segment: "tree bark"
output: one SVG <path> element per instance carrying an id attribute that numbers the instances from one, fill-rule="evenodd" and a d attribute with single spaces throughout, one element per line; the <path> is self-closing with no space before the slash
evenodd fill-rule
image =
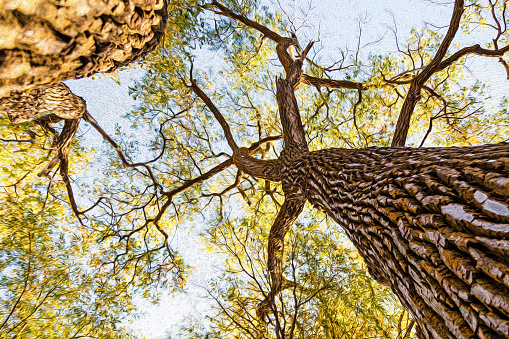
<path id="1" fill-rule="evenodd" d="M 167 18 L 167 0 L 101 0 L 93 1 L 79 0 L 63 1 L 33 0 L 27 1 L 5 0 L 1 2 L 0 17 L 0 30 L 3 34 L 0 38 L 0 97 L 8 96 L 11 91 L 23 91 L 31 87 L 59 82 L 67 79 L 86 77 L 98 72 L 109 72 L 126 65 L 152 51 L 162 38 Z"/>
<path id="2" fill-rule="evenodd" d="M 272 226 L 269 238 L 267 267 L 271 278 L 271 289 L 256 310 L 263 320 L 270 306 L 275 313 L 274 298 L 281 290 L 284 279 L 281 267 L 283 259 L 284 237 L 306 199 L 317 208 L 323 210 L 343 227 L 365 261 L 371 275 L 379 282 L 390 287 L 413 316 L 418 325 L 417 334 L 420 338 L 509 338 L 509 144 L 459 148 L 371 148 L 358 150 L 330 149 L 309 153 L 294 91 L 301 82 L 309 84 L 301 69 L 306 52 L 295 59 L 288 54 L 289 45 L 298 46 L 296 38 L 285 38 L 249 19 L 234 13 L 216 1 L 212 1 L 218 13 L 236 20 L 262 33 L 277 44 L 278 57 L 285 70 L 286 78 L 276 80 L 276 93 L 285 143 L 284 149 L 274 164 L 285 195 L 285 202 Z M 399 121 L 393 146 L 404 146 L 411 114 L 426 80 L 441 66 L 447 50 L 458 29 L 464 6 L 463 0 L 456 0 L 453 17 L 447 35 L 432 61 L 411 85 L 402 114 L 403 122 Z M 249 167 L 244 167 L 245 173 L 252 174 Z"/>
<path id="3" fill-rule="evenodd" d="M 83 115 L 86 109 L 86 105 L 85 100 L 78 96 L 74 95 L 64 83 L 60 83 L 52 85 L 44 86 L 24 92 L 13 92 L 7 97 L 0 98 L 0 112 L 5 112 L 12 123 L 20 123 L 32 120 L 36 115 L 44 113 L 51 113 L 63 119 L 68 120 L 80 119 Z"/>
<path id="4" fill-rule="evenodd" d="M 282 171 L 283 187 L 288 180 L 300 192 L 304 187 L 305 197 L 317 208 L 323 210 L 343 227 L 363 258 L 372 276 L 379 282 L 390 287 L 419 324 L 418 335 L 422 338 L 509 338 L 509 144 L 503 144 L 458 148 L 371 148 L 359 150 L 329 149 L 308 153 L 292 161 Z"/>

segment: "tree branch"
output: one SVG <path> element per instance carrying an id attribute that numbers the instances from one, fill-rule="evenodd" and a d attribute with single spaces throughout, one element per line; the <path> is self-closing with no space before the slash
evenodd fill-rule
<path id="1" fill-rule="evenodd" d="M 316 77 L 305 74 L 303 74 L 301 79 L 301 83 L 313 86 L 317 88 L 321 88 L 322 87 L 340 89 L 338 88 L 355 89 L 360 90 L 365 89 L 362 83 L 352 82 L 354 81 L 328 79 Z"/>
<path id="2" fill-rule="evenodd" d="M 13 314 L 27 289 L 28 285 L 29 278 L 31 273 L 31 257 L 32 253 L 31 249 L 32 243 L 31 234 L 32 233 L 28 232 L 28 241 L 29 239 L 28 247 L 28 251 L 30 255 L 28 258 L 28 262 L 26 272 L 26 276 L 25 276 L 23 284 L 23 288 L 19 296 L 13 306 L 11 310 L 0 326 L 0 330 L 5 326 L 12 315 Z"/>
<path id="3" fill-rule="evenodd" d="M 284 239 L 286 234 L 303 209 L 306 199 L 293 199 L 286 197 L 285 201 L 282 206 L 271 228 L 269 236 L 267 253 L 268 251 L 267 268 L 270 274 L 271 282 L 271 290 L 264 299 L 258 306 L 256 310 L 257 315 L 263 322 L 266 317 L 269 309 L 275 309 L 275 297 L 280 293 L 284 279 L 282 271 L 282 266 L 284 251 Z"/>
<path id="4" fill-rule="evenodd" d="M 449 57 L 445 59 L 441 62 L 437 68 L 437 72 L 438 71 L 442 70 L 450 66 L 466 55 L 472 54 L 480 56 L 489 57 L 501 57 L 509 51 L 509 45 L 503 47 L 499 49 L 491 50 L 483 48 L 478 44 L 472 46 L 466 47 L 456 52 Z"/>
<path id="5" fill-rule="evenodd" d="M 176 195 L 184 192 L 197 184 L 201 183 L 215 175 L 221 172 L 233 164 L 233 159 L 229 159 L 217 165 L 208 171 L 197 177 L 193 179 L 185 181 L 181 186 L 172 190 L 168 192 L 162 193 L 166 196 L 171 200 Z"/>
<path id="6" fill-rule="evenodd" d="M 464 0 L 455 0 L 453 14 L 448 31 L 437 52 L 431 62 L 425 67 L 423 71 L 416 76 L 412 81 L 407 95 L 404 102 L 398 119 L 394 136 L 391 147 L 404 146 L 407 138 L 410 122 L 415 106 L 421 97 L 421 90 L 426 81 L 436 72 L 439 70 L 440 64 L 457 32 L 464 9 Z"/>
<path id="7" fill-rule="evenodd" d="M 12 123 L 19 123 L 32 120 L 35 115 L 42 113 L 50 112 L 55 115 L 67 120 L 80 118 L 86 109 L 86 103 L 82 98 L 72 93 L 68 86 L 63 83 L 58 83 L 50 85 L 40 86 L 24 92 L 12 91 L 9 96 L 0 98 L 0 111 L 5 111 Z"/>
<path id="8" fill-rule="evenodd" d="M 288 39 L 288 38 L 280 36 L 280 35 L 255 21 L 249 19 L 242 15 L 237 14 L 232 11 L 217 1 L 213 0 L 211 5 L 217 8 L 220 12 L 213 11 L 217 14 L 223 15 L 240 22 L 260 32 L 265 36 L 275 42 L 280 43 Z M 207 7 L 203 6 L 204 9 L 211 10 Z"/>
<path id="9" fill-rule="evenodd" d="M 116 151 L 123 165 L 128 168 L 143 167 L 147 170 L 152 181 L 157 187 L 162 188 L 158 182 L 151 168 L 148 164 L 152 162 L 156 161 L 163 156 L 165 148 L 166 141 L 163 137 L 163 145 L 161 153 L 154 159 L 148 162 L 142 163 L 136 163 L 130 164 L 127 160 L 119 146 L 100 126 L 90 114 L 87 110 L 84 112 L 83 119 L 89 123 L 100 133 L 104 140 L 111 144 Z"/>
<path id="10" fill-rule="evenodd" d="M 299 111 L 298 104 L 296 100 L 292 84 L 291 82 L 285 79 L 278 79 L 276 82 L 276 99 L 277 99 L 285 144 L 282 156 L 294 156 L 296 152 L 305 153 L 309 151 L 302 122 Z"/>
<path id="11" fill-rule="evenodd" d="M 234 139 L 233 135 L 229 126 L 225 119 L 218 109 L 213 103 L 210 99 L 201 89 L 197 84 L 195 79 L 193 78 L 191 72 L 190 77 L 191 85 L 189 86 L 193 91 L 207 106 L 221 126 L 228 144 L 234 153 L 238 151 L 239 148 Z"/>
<path id="12" fill-rule="evenodd" d="M 229 126 L 223 116 L 207 95 L 200 89 L 195 80 L 191 76 L 191 85 L 189 86 L 193 91 L 207 106 L 221 126 L 223 130 L 228 143 L 233 152 L 233 162 L 241 171 L 252 176 L 273 181 L 280 181 L 280 168 L 279 161 L 275 160 L 266 160 L 258 159 L 253 157 L 254 152 L 250 148 L 238 147 L 234 139 Z M 254 148 L 258 149 L 259 145 Z"/>

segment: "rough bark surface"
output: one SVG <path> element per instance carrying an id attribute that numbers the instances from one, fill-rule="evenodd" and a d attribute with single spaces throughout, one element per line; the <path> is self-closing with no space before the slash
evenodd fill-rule
<path id="1" fill-rule="evenodd" d="M 5 112 L 12 123 L 19 123 L 31 120 L 38 114 L 47 113 L 51 113 L 65 120 L 74 119 L 80 119 L 83 115 L 86 109 L 86 103 L 81 97 L 74 95 L 66 85 L 62 83 L 53 85 L 43 86 L 24 92 L 13 91 L 8 97 L 0 98 L 0 112 Z"/>
<path id="2" fill-rule="evenodd" d="M 167 15 L 166 0 L 32 0 L 28 1 L 10 0 L 0 0 L 0 88 L 0 97 L 7 96 L 12 90 L 23 91 L 34 86 L 59 82 L 67 79 L 86 77 L 98 72 L 107 72 L 128 64 L 146 54 L 155 48 L 163 36 Z"/>
<path id="3" fill-rule="evenodd" d="M 453 148 L 371 148 L 359 150 L 330 149 L 307 153 L 287 164 L 282 170 L 283 186 L 290 187 L 291 191 L 303 191 L 307 199 L 317 208 L 323 210 L 342 226 L 365 260 L 371 274 L 379 282 L 390 287 L 419 324 L 418 335 L 422 338 L 498 338 L 509 337 L 509 143 L 475 147 Z"/>

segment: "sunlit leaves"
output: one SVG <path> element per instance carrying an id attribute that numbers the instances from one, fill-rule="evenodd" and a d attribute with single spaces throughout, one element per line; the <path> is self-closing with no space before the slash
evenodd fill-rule
<path id="1" fill-rule="evenodd" d="M 124 317 L 132 311 L 131 295 L 127 289 L 128 285 L 106 267 L 100 259 L 102 249 L 96 240 L 74 217 L 66 202 L 65 190 L 58 176 L 50 172 L 50 178 L 40 178 L 36 175 L 46 164 L 48 151 L 51 146 L 51 138 L 45 136 L 45 131 L 30 122 L 13 126 L 3 117 L 0 131 L 2 147 L 0 153 L 2 159 L 0 201 L 0 294 L 0 331 L 2 338 L 52 338 L 94 336 L 105 338 L 126 338 L 130 337 L 121 325 Z M 73 165 L 85 167 L 89 156 L 74 142 L 71 157 Z M 75 174 L 73 167 L 70 174 Z"/>

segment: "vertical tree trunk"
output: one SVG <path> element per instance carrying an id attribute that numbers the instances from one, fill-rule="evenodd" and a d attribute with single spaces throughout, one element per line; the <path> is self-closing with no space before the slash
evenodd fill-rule
<path id="1" fill-rule="evenodd" d="M 282 175 L 292 180 L 296 185 L 305 187 L 306 197 L 315 207 L 323 210 L 342 226 L 361 254 L 373 277 L 393 290 L 407 309 L 411 311 L 419 325 L 418 335 L 423 338 L 509 338 L 509 144 L 499 144 L 476 147 L 454 148 L 372 148 L 360 150 L 331 149 L 313 152 L 293 161 Z"/>
<path id="2" fill-rule="evenodd" d="M 162 37 L 166 23 L 167 15 L 167 0 L 98 0 L 94 1 L 82 0 L 31 0 L 27 1 L 5 0 L 0 2 L 0 63 L 0 97 L 7 96 L 12 90 L 23 91 L 34 86 L 59 82 L 67 79 L 86 77 L 98 72 L 107 72 L 128 64 L 153 50 Z"/>

